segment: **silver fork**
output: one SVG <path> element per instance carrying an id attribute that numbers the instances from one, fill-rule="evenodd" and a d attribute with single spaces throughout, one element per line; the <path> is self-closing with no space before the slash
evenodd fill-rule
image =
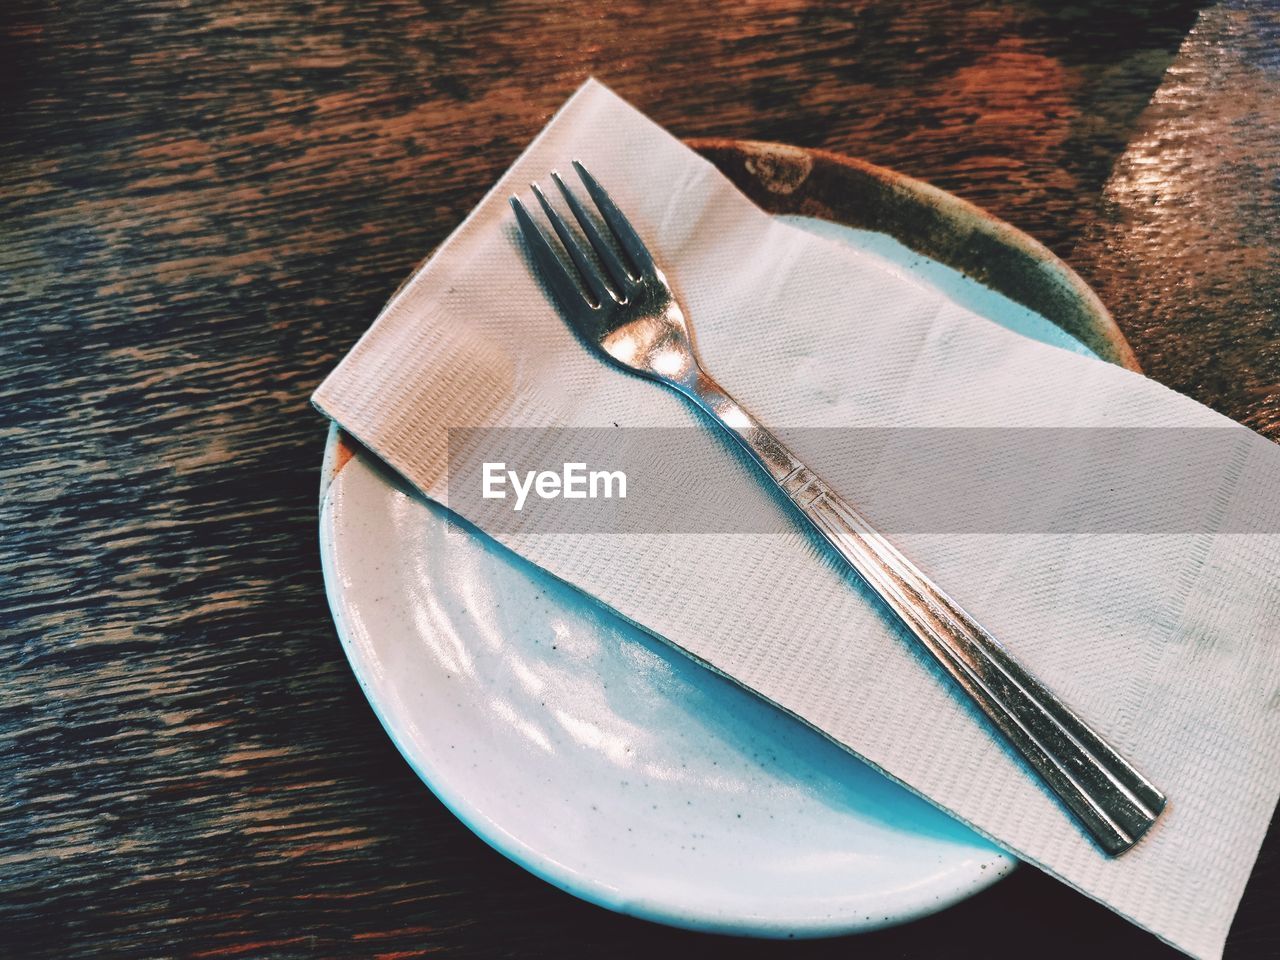
<path id="1" fill-rule="evenodd" d="M 533 191 L 575 269 L 569 269 L 516 196 L 510 201 L 535 268 L 562 313 L 579 335 L 621 368 L 674 388 L 723 427 L 783 491 L 798 510 L 896 614 L 1073 813 L 1103 850 L 1114 856 L 1128 849 L 1151 827 L 1165 805 L 1165 797 L 1083 721 L 1024 669 L 966 612 L 887 541 L 724 390 L 702 369 L 694 348 L 691 328 L 668 283 L 641 239 L 604 190 L 576 160 L 573 164 L 611 239 L 607 240 L 579 199 L 554 171 L 551 175 L 595 255 L 597 264 L 536 184 Z"/>

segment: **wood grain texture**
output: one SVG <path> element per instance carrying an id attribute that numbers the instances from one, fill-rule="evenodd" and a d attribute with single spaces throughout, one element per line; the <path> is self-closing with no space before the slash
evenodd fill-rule
<path id="1" fill-rule="evenodd" d="M 0 294 L 4 344 L 0 656 L 0 954 L 17 957 L 640 956 L 731 948 L 738 956 L 775 956 L 780 945 L 715 940 L 610 915 L 536 881 L 477 841 L 425 790 L 390 746 L 346 668 L 327 613 L 317 558 L 315 496 L 325 431 L 306 398 L 416 261 L 447 234 L 581 79 L 594 73 L 677 134 L 788 141 L 863 157 L 948 188 L 1029 232 L 1080 268 L 1114 310 L 1148 372 L 1277 437 L 1277 382 L 1277 144 L 1275 9 L 1234 2 L 1204 29 L 1219 31 L 1151 97 L 1198 15 L 1192 4 L 893 2 L 586 3 L 130 0 L 114 3 L 10 1 L 0 13 Z M 935 958 L 1021 957 L 1028 939 L 1042 956 L 1169 957 L 1171 950 L 1042 875 L 1027 869 L 965 904 L 918 923 L 852 940 L 795 945 L 788 954 Z M 1266 956 L 1278 941 L 1274 838 L 1238 916 L 1227 957 Z M 1190 184 L 1181 202 L 1152 201 L 1145 183 Z M 1195 109 L 1213 111 L 1214 127 L 1197 128 Z"/>

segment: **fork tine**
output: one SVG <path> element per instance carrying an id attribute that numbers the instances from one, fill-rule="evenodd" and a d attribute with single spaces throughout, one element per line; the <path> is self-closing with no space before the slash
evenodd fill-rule
<path id="1" fill-rule="evenodd" d="M 561 310 L 573 315 L 584 307 L 590 306 L 581 290 L 571 277 L 563 264 L 553 250 L 543 231 L 535 223 L 518 197 L 512 196 L 509 200 L 525 243 L 533 259 L 537 272 L 551 292 Z"/>
<path id="2" fill-rule="evenodd" d="M 641 274 L 653 271 L 655 267 L 653 260 L 647 248 L 627 219 L 616 206 L 603 188 L 578 160 L 573 160 L 572 164 L 602 216 L 623 249 Z"/>
<path id="3" fill-rule="evenodd" d="M 622 262 L 609 242 L 602 237 L 595 223 L 577 198 L 567 187 L 557 173 L 552 172 L 551 176 L 566 201 L 587 238 L 619 290 L 626 292 L 628 280 L 637 278 Z"/>
<path id="4" fill-rule="evenodd" d="M 576 266 L 580 275 L 599 303 L 611 297 L 617 301 L 604 282 L 603 278 L 561 216 L 551 205 L 540 188 L 534 183 L 531 188 L 558 237 Z"/>

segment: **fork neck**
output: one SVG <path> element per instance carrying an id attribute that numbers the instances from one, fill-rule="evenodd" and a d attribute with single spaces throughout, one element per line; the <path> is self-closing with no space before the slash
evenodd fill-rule
<path id="1" fill-rule="evenodd" d="M 711 377 L 695 366 L 693 375 L 684 382 L 676 384 L 677 388 L 696 404 L 728 428 L 734 438 L 775 480 L 780 482 L 803 466 L 786 447 Z"/>

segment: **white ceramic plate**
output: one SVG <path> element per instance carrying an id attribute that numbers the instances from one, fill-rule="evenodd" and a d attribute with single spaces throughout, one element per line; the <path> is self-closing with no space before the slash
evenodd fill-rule
<path id="1" fill-rule="evenodd" d="M 1012 868 L 1014 859 L 808 728 L 638 630 L 401 486 L 364 454 L 344 457 L 335 431 L 330 435 L 321 508 L 322 557 L 331 608 L 351 667 L 392 740 L 425 783 L 475 834 L 527 869 L 577 896 L 622 912 L 677 926 L 763 937 L 812 937 L 872 929 L 931 913 L 983 889 Z M 1089 352 L 1051 323 L 948 268 L 921 258 L 886 236 L 799 218 L 788 219 L 867 251 L 1006 327 L 1079 352 Z"/>

